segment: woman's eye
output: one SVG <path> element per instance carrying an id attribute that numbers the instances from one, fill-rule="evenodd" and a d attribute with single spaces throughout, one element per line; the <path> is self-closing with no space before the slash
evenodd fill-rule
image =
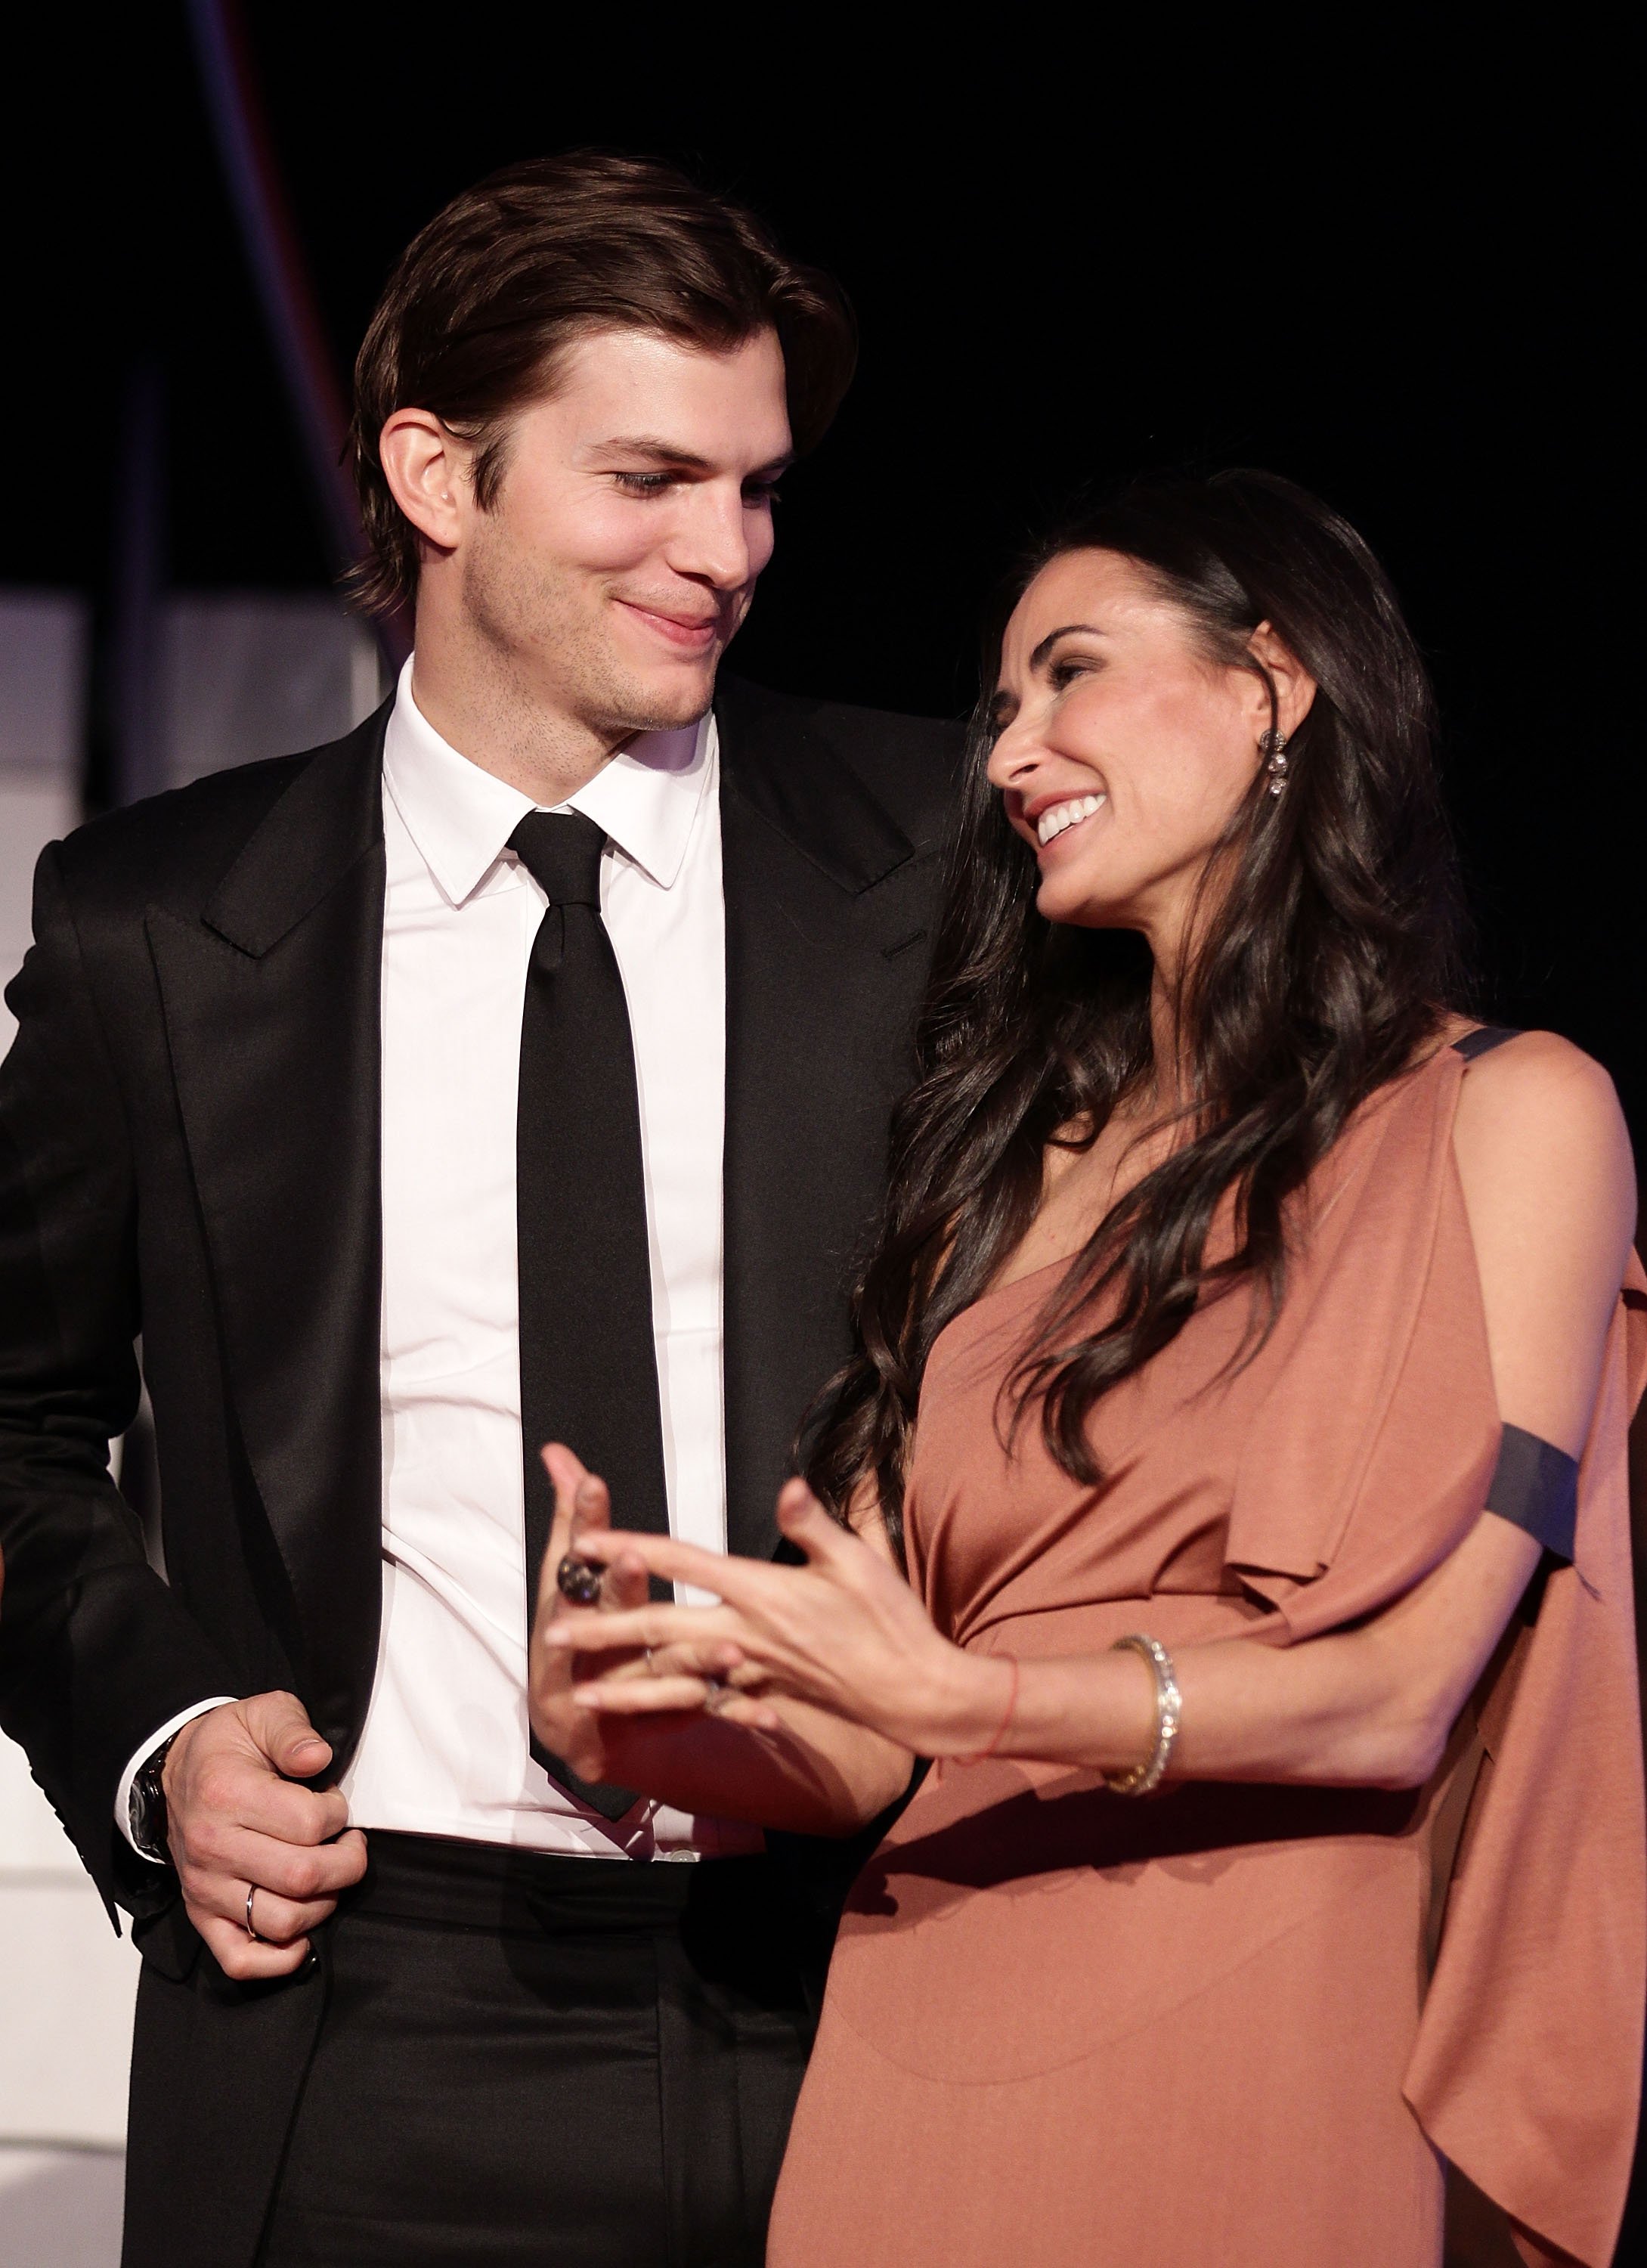
<path id="1" fill-rule="evenodd" d="M 1054 690 L 1059 692 L 1065 690 L 1077 678 L 1091 673 L 1094 665 L 1083 659 L 1070 659 L 1055 662 L 1048 672 L 1048 681 Z"/>

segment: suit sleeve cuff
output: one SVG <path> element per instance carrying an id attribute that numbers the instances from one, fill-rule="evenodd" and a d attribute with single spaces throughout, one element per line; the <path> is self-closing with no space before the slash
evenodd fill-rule
<path id="1" fill-rule="evenodd" d="M 162 1725 L 129 1757 L 118 1786 L 114 1810 L 115 1822 L 121 1836 L 136 1855 L 151 1864 L 161 1864 L 140 1849 L 131 1836 L 129 1810 L 132 1785 L 138 1771 L 155 1751 L 187 1723 L 217 1707 L 235 1701 L 239 1696 L 223 1695 L 191 1705 Z"/>

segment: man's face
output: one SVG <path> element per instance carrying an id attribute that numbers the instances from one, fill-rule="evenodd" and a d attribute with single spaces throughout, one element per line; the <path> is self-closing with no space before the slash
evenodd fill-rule
<path id="1" fill-rule="evenodd" d="M 530 682 L 534 696 L 606 736 L 687 725 L 710 707 L 718 660 L 748 609 L 757 579 L 772 555 L 775 483 L 791 455 L 782 350 L 769 331 L 720 354 L 636 329 L 595 332 L 570 349 L 553 394 L 511 420 L 500 490 L 489 511 L 467 510 L 460 555 L 462 609 L 510 673 Z"/>

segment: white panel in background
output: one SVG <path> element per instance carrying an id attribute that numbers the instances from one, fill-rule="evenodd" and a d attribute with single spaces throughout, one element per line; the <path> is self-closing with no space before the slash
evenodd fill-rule
<path id="1" fill-rule="evenodd" d="M 19 1749 L 0 1737 L 0 2262 L 16 2234 L 13 2208 L 58 2224 L 62 2162 L 14 2146 L 62 2144 L 107 2150 L 122 2144 L 137 1960 L 129 1938 L 119 1938 Z M 180 785 L 212 770 L 303 749 L 341 736 L 372 711 L 381 696 L 376 644 L 329 594 L 240 593 L 168 599 L 160 666 L 169 784 Z M 0 984 L 14 975 L 29 942 L 32 873 L 40 848 L 79 823 L 84 770 L 88 619 L 84 602 L 48 593 L 0 593 Z M 11 1043 L 12 1020 L 0 1009 L 0 1054 Z"/>
<path id="2" fill-rule="evenodd" d="M 49 1804 L 30 1777 L 26 1757 L 13 1743 L 0 1739 L 0 2141 L 118 2147 L 124 2140 L 130 2043 L 138 1962 L 129 1938 L 119 1937 Z"/>
<path id="3" fill-rule="evenodd" d="M 32 1880 L 51 1873 L 76 1881 L 85 1879 L 80 1859 L 46 1797 L 33 1779 L 26 1756 L 17 1744 L 0 1737 L 0 1889 L 11 1877 L 23 1873 Z"/>
<path id="4" fill-rule="evenodd" d="M 81 784 L 84 769 L 89 611 L 84 600 L 63 593 L 0 590 L 0 990 L 17 973 L 29 940 L 33 873 L 40 849 L 77 825 L 81 815 Z M 9 1012 L 0 1005 L 0 1056 L 8 1049 L 15 1027 Z"/>
<path id="5" fill-rule="evenodd" d="M 119 2148 L 124 2144 L 132 2029 L 139 1960 L 128 1938 L 116 1936 L 94 1889 L 82 1873 L 71 1882 L 47 1877 L 33 1883 L 0 1877 L 0 1926 L 6 1950 L 0 1982 L 0 2141 Z"/>
<path id="6" fill-rule="evenodd" d="M 89 611 L 86 601 L 72 593 L 0 588 L 0 774 L 23 770 L 70 780 L 77 786 L 83 771 Z"/>
<path id="7" fill-rule="evenodd" d="M 239 593 L 175 595 L 166 602 L 162 703 L 169 784 L 178 785 L 224 768 L 306 749 L 341 736 L 370 714 L 380 700 L 378 649 L 370 631 L 329 593 Z"/>
<path id="8" fill-rule="evenodd" d="M 0 1738 L 0 2141 L 118 2147 L 123 2139 L 136 1956 L 129 1941 L 118 1937 L 47 1800 L 32 1780 L 22 1750 Z M 89 614 L 84 600 L 57 593 L 0 592 L 0 983 L 11 981 L 29 943 L 33 871 L 40 849 L 77 825 L 82 814 Z M 46 2203 L 53 2175 L 48 2165 L 28 2183 L 7 2180 L 0 2208 L 0 2241 L 14 2235 L 18 2214 Z M 17 2153 L 0 2150 L 0 2166 L 9 2176 L 26 2163 Z M 0 1054 L 11 1043 L 12 1019 L 0 1009 Z"/>
<path id="9" fill-rule="evenodd" d="M 0 1738 L 0 2144 L 55 2143 L 115 2148 L 124 2143 L 128 2079 L 138 1959 L 129 1937 L 117 1936 L 99 1898 L 45 1797 L 33 1781 L 22 1749 Z"/>

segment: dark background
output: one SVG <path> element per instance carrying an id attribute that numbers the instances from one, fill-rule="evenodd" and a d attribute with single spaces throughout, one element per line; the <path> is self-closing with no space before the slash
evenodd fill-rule
<path id="1" fill-rule="evenodd" d="M 1562 1029 L 1606 1061 L 1647 1135 L 1647 1075 L 1636 1017 L 1637 730 L 1628 685 L 1634 423 L 1626 423 L 1624 182 L 1601 103 L 1609 61 L 1579 45 L 1470 54 L 1345 21 L 1333 49 L 1286 62 L 1169 25 L 1158 45 L 1122 41 L 1102 13 L 1077 33 L 1008 13 L 969 54 L 870 24 L 761 18 L 746 36 L 610 11 L 610 25 L 476 1 L 443 12 L 253 3 L 244 18 L 275 147 L 340 373 L 347 367 L 391 257 L 445 197 L 504 161 L 582 142 L 668 152 L 764 210 L 793 250 L 844 278 L 864 325 L 862 374 L 833 436 L 788 486 L 777 556 L 733 665 L 775 685 L 919 711 L 954 711 L 969 701 L 980 599 L 1024 534 L 1076 483 L 1169 463 L 1268 465 L 1317 488 L 1360 526 L 1393 572 L 1435 671 L 1444 709 L 1447 776 L 1482 934 L 1487 1007 L 1503 1020 Z M 0 517 L 0 580 L 107 588 L 121 386 L 143 354 L 160 357 L 166 385 L 170 576 L 179 586 L 316 585 L 327 576 L 318 520 L 211 145 L 180 6 L 155 5 L 113 50 L 100 99 L 88 106 L 73 26 L 44 70 L 16 80 L 22 166 L 10 282 L 19 352 L 5 358 L 11 509 Z"/>

